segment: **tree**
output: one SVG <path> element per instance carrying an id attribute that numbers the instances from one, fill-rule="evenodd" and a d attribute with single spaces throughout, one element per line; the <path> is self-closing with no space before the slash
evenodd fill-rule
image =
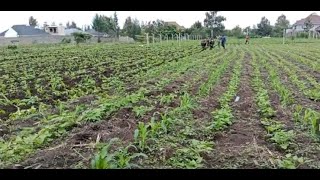
<path id="1" fill-rule="evenodd" d="M 77 26 L 75 22 L 73 21 L 72 20 L 70 27 L 71 28 L 77 28 Z"/>
<path id="2" fill-rule="evenodd" d="M 201 25 L 203 24 L 199 21 L 196 21 L 190 28 L 186 29 L 186 31 L 185 32 L 192 36 L 193 35 L 200 35 L 202 37 L 206 37 L 207 33 L 207 28 Z"/>
<path id="3" fill-rule="evenodd" d="M 70 23 L 68 21 L 66 24 L 66 28 L 69 29 L 70 27 Z"/>
<path id="4" fill-rule="evenodd" d="M 288 28 L 290 24 L 291 23 L 287 20 L 285 15 L 283 13 L 282 15 L 278 17 L 277 22 L 275 24 L 274 31 L 274 35 L 280 37 L 283 35 L 283 30 Z"/>
<path id="5" fill-rule="evenodd" d="M 123 28 L 123 32 L 125 36 L 126 35 L 134 39 L 136 39 L 136 35 L 140 35 L 141 33 L 141 29 L 139 21 L 136 19 L 132 20 L 130 16 L 126 18 Z"/>
<path id="6" fill-rule="evenodd" d="M 222 16 L 217 16 L 218 11 L 210 11 L 205 13 L 206 17 L 204 20 L 204 26 L 210 29 L 211 31 L 211 35 L 215 36 L 222 33 L 223 32 L 225 28 L 222 22 L 226 20 L 226 18 Z"/>
<path id="7" fill-rule="evenodd" d="M 197 21 L 190 27 L 194 29 L 199 29 L 203 28 L 202 23 L 199 21 Z"/>
<path id="8" fill-rule="evenodd" d="M 96 14 L 93 19 L 92 24 L 92 28 L 98 32 L 105 33 L 114 37 L 116 37 L 119 29 L 117 23 L 117 18 L 115 21 L 113 17 L 109 17 L 102 15 L 100 15 Z M 100 42 L 100 34 L 98 37 L 98 42 Z"/>
<path id="9" fill-rule="evenodd" d="M 250 26 L 247 26 L 247 27 L 243 29 L 243 33 L 247 35 L 249 35 L 251 31 L 251 30 Z"/>
<path id="10" fill-rule="evenodd" d="M 242 32 L 242 28 L 238 27 L 240 26 L 238 24 L 236 27 L 231 30 L 232 37 L 233 36 L 239 38 L 243 36 Z"/>
<path id="11" fill-rule="evenodd" d="M 34 19 L 32 15 L 29 19 L 29 25 L 34 27 L 37 26 L 38 23 L 36 19 L 35 18 Z"/>
<path id="12" fill-rule="evenodd" d="M 118 22 L 118 19 L 117 14 L 115 11 L 113 18 L 113 25 L 114 27 L 113 26 L 117 39 L 119 37 L 120 29 Z"/>
<path id="13" fill-rule="evenodd" d="M 84 42 L 85 42 L 90 39 L 91 39 L 92 36 L 90 34 L 78 32 L 74 32 L 76 33 L 72 33 L 73 36 L 76 43 L 78 44 Z"/>
<path id="14" fill-rule="evenodd" d="M 310 16 L 308 17 L 307 17 L 305 22 L 304 25 L 305 27 L 304 28 L 306 32 L 310 32 L 309 31 L 313 26 L 313 24 L 312 24 Z"/>
<path id="15" fill-rule="evenodd" d="M 262 36 L 266 36 L 271 35 L 272 31 L 272 25 L 271 27 L 270 22 L 266 17 L 262 17 L 261 22 L 258 24 L 257 25 L 258 29 L 257 30 L 258 35 Z"/>

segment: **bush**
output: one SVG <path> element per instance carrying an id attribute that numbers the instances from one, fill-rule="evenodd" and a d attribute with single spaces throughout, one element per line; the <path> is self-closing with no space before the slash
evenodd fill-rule
<path id="1" fill-rule="evenodd" d="M 62 43 L 64 44 L 71 43 L 71 38 L 63 38 L 61 42 Z"/>
<path id="2" fill-rule="evenodd" d="M 308 38 L 309 37 L 309 33 L 307 32 L 300 32 L 298 33 L 297 34 L 297 38 Z"/>
<path id="3" fill-rule="evenodd" d="M 138 42 L 146 42 L 146 36 L 142 35 L 135 35 L 134 40 Z M 150 40 L 149 41 L 150 43 Z M 152 41 L 152 40 L 151 39 L 151 41 Z"/>
<path id="4" fill-rule="evenodd" d="M 17 46 L 15 45 L 8 45 L 8 49 L 17 49 Z"/>
<path id="5" fill-rule="evenodd" d="M 84 42 L 85 42 L 90 39 L 91 39 L 92 36 L 90 34 L 78 32 L 76 32 L 72 34 L 76 43 L 78 44 Z"/>

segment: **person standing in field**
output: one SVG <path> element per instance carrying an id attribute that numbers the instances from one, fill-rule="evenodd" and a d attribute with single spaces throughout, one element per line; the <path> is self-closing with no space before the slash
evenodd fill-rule
<path id="1" fill-rule="evenodd" d="M 221 44 L 224 49 L 225 49 L 226 40 L 226 36 L 224 34 L 221 38 Z"/>
<path id="2" fill-rule="evenodd" d="M 210 38 L 209 40 L 209 44 L 210 50 L 214 47 L 215 41 L 214 43 L 214 38 Z"/>
<path id="3" fill-rule="evenodd" d="M 249 44 L 249 39 L 250 39 L 249 35 L 246 35 L 246 39 L 245 44 Z"/>
<path id="4" fill-rule="evenodd" d="M 221 36 L 220 35 L 216 37 L 217 44 L 220 49 L 221 40 Z"/>

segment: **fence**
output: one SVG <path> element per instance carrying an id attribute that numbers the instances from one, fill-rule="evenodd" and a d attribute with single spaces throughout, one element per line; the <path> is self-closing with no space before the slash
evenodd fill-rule
<path id="1" fill-rule="evenodd" d="M 65 38 L 71 39 L 73 43 L 73 36 L 66 36 L 50 35 L 46 35 L 44 36 L 28 36 L 18 37 L 8 38 L 0 37 L 0 46 L 3 46 L 13 44 L 20 44 L 24 45 L 31 44 L 44 44 L 55 43 L 59 43 Z M 101 42 L 121 42 L 130 43 L 135 41 L 131 38 L 127 37 L 119 37 L 119 39 L 115 38 L 111 38 L 101 37 Z M 97 37 L 93 37 L 87 42 L 92 43 L 96 43 L 98 39 Z"/>

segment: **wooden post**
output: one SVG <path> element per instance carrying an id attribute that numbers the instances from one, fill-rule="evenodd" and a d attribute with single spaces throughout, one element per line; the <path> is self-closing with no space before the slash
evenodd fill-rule
<path id="1" fill-rule="evenodd" d="M 162 37 L 160 33 L 160 42 L 162 45 Z"/>
<path id="2" fill-rule="evenodd" d="M 167 39 L 167 44 L 168 42 L 168 36 L 169 38 L 168 34 L 166 35 Z"/>
<path id="3" fill-rule="evenodd" d="M 180 47 L 181 36 L 180 32 L 179 35 L 179 45 Z"/>
<path id="4" fill-rule="evenodd" d="M 147 44 L 149 47 L 149 37 L 148 33 L 146 33 L 147 40 Z"/>
<path id="5" fill-rule="evenodd" d="M 283 44 L 285 44 L 285 35 L 286 29 L 284 29 L 283 32 Z"/>
<path id="6" fill-rule="evenodd" d="M 153 36 L 153 46 L 155 42 L 154 41 L 154 33 Z"/>

